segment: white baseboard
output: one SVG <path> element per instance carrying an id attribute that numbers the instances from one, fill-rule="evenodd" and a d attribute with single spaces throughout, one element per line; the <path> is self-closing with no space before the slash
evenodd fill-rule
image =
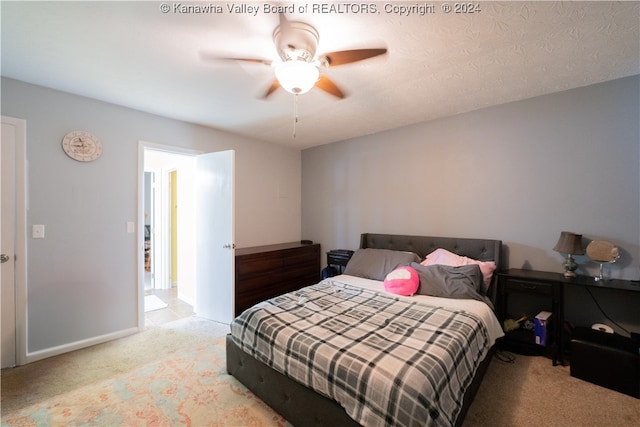
<path id="1" fill-rule="evenodd" d="M 189 298 L 182 294 L 178 291 L 178 299 L 192 306 L 193 307 L 195 307 L 195 301 L 190 298 Z"/>
<path id="2" fill-rule="evenodd" d="M 28 352 L 23 364 L 26 364 L 54 356 L 77 350 L 110 341 L 138 333 L 141 330 L 137 327 L 127 329 L 78 341 L 71 343 L 32 352 Z"/>

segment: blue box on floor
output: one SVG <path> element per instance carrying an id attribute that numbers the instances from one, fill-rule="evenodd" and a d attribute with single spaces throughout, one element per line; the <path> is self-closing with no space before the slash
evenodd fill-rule
<path id="1" fill-rule="evenodd" d="M 534 326 L 535 340 L 536 344 L 543 346 L 547 346 L 547 325 L 550 320 L 552 313 L 547 311 L 541 311 L 534 319 Z"/>

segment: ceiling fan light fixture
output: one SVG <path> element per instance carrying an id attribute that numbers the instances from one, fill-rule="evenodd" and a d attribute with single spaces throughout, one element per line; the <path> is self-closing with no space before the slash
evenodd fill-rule
<path id="1" fill-rule="evenodd" d="M 307 92 L 314 87 L 319 78 L 319 69 L 312 63 L 299 60 L 291 60 L 278 64 L 275 69 L 275 75 L 282 88 L 293 94 L 302 94 Z"/>

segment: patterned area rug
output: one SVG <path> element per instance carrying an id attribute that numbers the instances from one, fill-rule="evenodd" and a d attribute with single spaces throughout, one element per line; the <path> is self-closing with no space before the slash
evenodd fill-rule
<path id="1" fill-rule="evenodd" d="M 234 378 L 226 373 L 224 337 L 218 337 L 210 344 L 183 352 L 179 352 L 168 358 L 148 364 L 130 372 L 80 388 L 6 415 L 2 421 L 2 426 L 66 426 L 73 425 L 110 426 L 122 425 L 133 426 L 145 425 L 152 426 L 291 426 L 286 421 L 250 392 Z"/>

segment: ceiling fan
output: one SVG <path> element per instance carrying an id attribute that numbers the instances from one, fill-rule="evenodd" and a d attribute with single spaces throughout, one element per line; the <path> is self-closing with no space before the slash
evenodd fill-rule
<path id="1" fill-rule="evenodd" d="M 239 57 L 221 57 L 210 54 L 200 54 L 204 60 L 234 60 L 265 64 L 274 68 L 276 77 L 262 98 L 266 98 L 280 87 L 293 94 L 303 94 L 316 87 L 338 98 L 344 98 L 345 94 L 332 80 L 320 72 L 320 67 L 333 67 L 359 61 L 387 53 L 387 48 L 360 49 L 337 51 L 315 55 L 319 39 L 319 33 L 314 27 L 306 23 L 297 21 L 288 21 L 281 12 L 279 25 L 275 29 L 273 33 L 273 40 L 279 56 L 279 60 Z"/>

